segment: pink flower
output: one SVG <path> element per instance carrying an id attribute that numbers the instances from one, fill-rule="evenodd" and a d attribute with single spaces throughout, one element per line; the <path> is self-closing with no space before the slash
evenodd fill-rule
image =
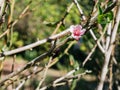
<path id="1" fill-rule="evenodd" d="M 84 34 L 86 30 L 81 28 L 83 27 L 80 25 L 71 25 L 73 26 L 69 26 L 71 27 L 69 28 L 72 35 L 71 35 L 74 39 L 79 40 L 82 35 L 84 35 Z"/>

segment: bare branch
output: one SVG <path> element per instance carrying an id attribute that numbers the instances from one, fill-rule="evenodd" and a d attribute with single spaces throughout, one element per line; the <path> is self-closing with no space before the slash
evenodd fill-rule
<path id="1" fill-rule="evenodd" d="M 27 45 L 23 47 L 18 48 L 10 51 L 6 51 L 1 53 L 0 56 L 6 56 L 15 54 L 26 50 L 31 49 L 35 47 L 45 43 L 53 40 L 58 39 L 68 34 L 70 34 L 69 30 L 68 29 L 64 31 L 58 34 L 57 34 L 45 39 L 37 41 L 37 42 Z"/>
<path id="2" fill-rule="evenodd" d="M 112 27 L 112 23 L 109 23 L 107 33 L 106 44 L 105 49 L 107 50 L 109 46 L 110 42 L 110 38 Z"/>

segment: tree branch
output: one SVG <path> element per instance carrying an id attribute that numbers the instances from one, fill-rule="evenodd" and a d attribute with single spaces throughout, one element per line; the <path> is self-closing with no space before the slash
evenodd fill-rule
<path id="1" fill-rule="evenodd" d="M 53 40 L 58 39 L 68 34 L 70 34 L 69 30 L 68 29 L 64 31 L 58 34 L 57 34 L 45 39 L 37 41 L 37 42 L 27 45 L 23 47 L 22 47 L 9 51 L 2 52 L 0 55 L 1 57 L 4 56 L 12 55 L 26 50 L 30 49 L 45 43 L 48 42 L 52 41 Z"/>

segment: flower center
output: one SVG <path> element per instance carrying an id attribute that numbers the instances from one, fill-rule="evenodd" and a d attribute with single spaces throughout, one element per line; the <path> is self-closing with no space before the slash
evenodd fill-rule
<path id="1" fill-rule="evenodd" d="M 75 29 L 73 33 L 75 37 L 76 36 L 80 36 L 80 30 L 79 29 Z"/>

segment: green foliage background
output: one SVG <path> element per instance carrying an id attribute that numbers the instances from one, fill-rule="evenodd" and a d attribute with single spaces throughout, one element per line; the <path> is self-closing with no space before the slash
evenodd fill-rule
<path id="1" fill-rule="evenodd" d="M 36 41 L 39 40 L 46 38 L 50 36 L 54 30 L 56 26 L 56 23 L 62 19 L 65 14 L 68 7 L 71 3 L 73 1 L 69 0 L 37 0 L 33 1 L 27 0 L 22 1 L 16 0 L 13 14 L 13 21 L 17 19 L 26 6 L 31 2 L 30 6 L 30 8 L 28 11 L 26 16 L 19 20 L 17 24 L 13 27 L 12 41 L 12 45 L 11 49 L 12 49 L 24 46 L 25 45 L 27 45 Z M 75 24 L 79 24 L 81 20 L 80 21 L 80 16 L 78 11 L 75 5 L 73 7 L 66 18 L 65 18 L 64 22 L 64 26 L 61 26 L 61 27 L 58 32 L 59 32 L 69 27 L 70 25 Z M 30 50 L 20 53 L 20 56 L 22 53 L 22 56 L 28 60 L 31 60 L 37 56 L 41 54 L 45 51 L 49 49 L 49 44 L 45 44 L 47 45 L 42 45 L 38 47 L 37 47 L 31 51 Z M 88 15 L 89 15 L 91 9 L 92 1 L 87 0 L 83 0 L 85 1 L 82 1 L 81 6 L 83 9 L 85 14 Z M 6 38 L 2 38 L 2 40 L 0 44 L 0 48 L 6 48 L 10 45 L 6 46 L 2 45 L 8 42 L 10 42 L 6 39 L 7 37 Z M 4 26 L 3 31 L 6 29 Z M 85 8 L 84 5 L 86 4 L 87 4 Z M 83 48 L 85 48 L 84 45 Z M 80 0 L 79 2 L 81 2 Z M 5 43 L 3 43 L 4 41 Z M 9 16 L 9 13 L 8 14 Z M 2 31 L 1 32 L 2 34 Z"/>
<path id="2" fill-rule="evenodd" d="M 45 38 L 49 37 L 52 33 L 56 27 L 56 23 L 60 21 L 63 16 L 64 16 L 69 5 L 71 4 L 72 0 L 32 0 L 32 3 L 31 0 L 15 0 L 15 5 L 13 15 L 13 21 L 17 19 L 26 6 L 31 2 L 30 7 L 28 11 L 26 16 L 18 21 L 18 22 L 13 28 L 13 32 L 11 36 L 13 38 L 11 39 L 12 43 L 11 47 L 9 49 L 9 44 L 10 40 L 7 36 L 1 39 L 0 41 L 0 45 L 1 51 L 3 50 L 13 49 L 24 46 Z M 55 56 L 59 61 L 53 68 L 64 70 L 65 69 L 69 70 L 73 69 L 82 63 L 85 58 L 90 51 L 92 49 L 96 42 L 94 41 L 89 33 L 88 33 L 79 40 L 81 41 L 75 42 L 73 41 L 66 44 L 61 48 L 59 49 L 59 53 Z M 98 75 L 101 69 L 104 58 L 98 48 L 97 48 L 95 52 L 92 56 L 92 60 L 87 63 L 85 67 L 86 68 L 82 68 L 79 72 L 83 72 L 85 70 L 84 69 L 88 69 L 92 70 L 94 75 Z M 58 33 L 64 30 L 70 26 L 82 23 L 80 15 L 75 5 L 74 5 L 67 16 L 64 21 L 64 23 L 57 32 Z M 24 51 L 16 55 L 22 57 L 29 61 L 33 59 L 39 55 L 50 49 L 50 43 L 45 43 L 47 44 L 41 45 L 31 50 Z M 89 17 L 92 9 L 93 3 L 93 1 L 91 0 L 78 0 L 79 3 L 86 17 Z M 106 14 L 99 13 L 98 20 L 97 22 L 101 24 L 105 24 L 109 22 L 114 18 L 111 17 L 113 17 L 111 12 L 110 12 Z M 0 34 L 1 34 L 5 31 L 7 27 L 7 23 L 6 22 L 2 28 L 1 26 L 1 29 Z M 68 53 L 63 52 L 65 51 L 65 50 L 69 45 L 69 44 L 73 42 L 74 42 L 72 46 L 68 51 Z M 120 60 L 119 57 L 120 51 L 118 50 L 116 50 L 116 54 L 117 60 L 118 62 Z M 97 37 L 100 37 L 100 35 L 96 33 L 98 33 L 100 31 L 95 28 L 94 29 L 93 28 L 94 32 L 95 32 Z M 118 43 L 117 47 L 119 50 L 120 46 L 120 38 L 117 39 Z M 104 19 L 109 21 L 107 22 L 102 22 L 105 20 Z M 48 61 L 48 57 L 45 61 L 45 62 Z M 74 85 L 77 85 L 76 84 L 75 81 L 72 83 L 75 83 Z M 76 87 L 74 86 L 70 86 L 73 87 L 74 87 L 73 89 Z M 9 12 L 6 14 L 9 15 Z M 78 90 L 77 87 L 75 90 Z M 99 9 L 101 9 L 100 6 Z"/>

